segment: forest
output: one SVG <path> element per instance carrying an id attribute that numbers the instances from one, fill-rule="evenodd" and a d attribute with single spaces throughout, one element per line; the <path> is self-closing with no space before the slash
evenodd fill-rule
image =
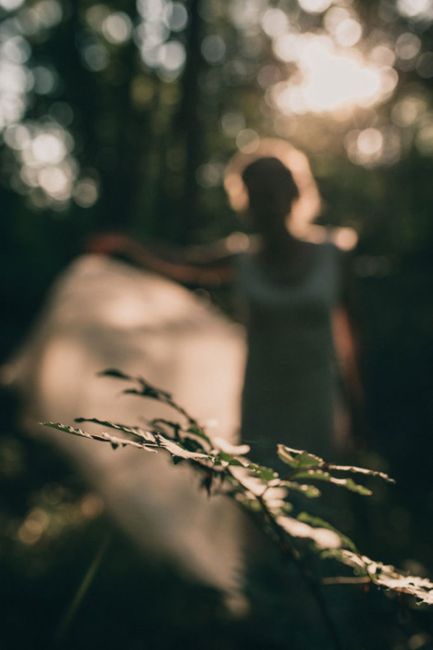
<path id="1" fill-rule="evenodd" d="M 298 595 L 296 578 L 288 571 L 292 589 L 285 595 L 273 563 L 245 586 L 248 613 L 228 615 L 220 591 L 180 571 L 173 560 L 143 552 L 117 521 L 70 457 L 44 436 L 28 435 L 22 415 L 24 398 L 8 379 L 9 368 L 38 323 L 46 323 L 59 278 L 87 252 L 96 235 L 116 232 L 160 250 L 201 250 L 231 235 L 249 234 L 248 225 L 229 203 L 224 188 L 224 169 L 233 153 L 254 154 L 262 137 L 285 140 L 307 155 L 321 196 L 320 226 L 354 228 L 359 240 L 350 260 L 363 396 L 363 417 L 357 428 L 351 462 L 390 474 L 396 485 L 366 480 L 375 493 L 365 500 L 351 493 L 336 524 L 370 556 L 418 576 L 432 578 L 433 502 L 433 254 L 433 0 L 9 0 L 0 0 L 0 250 L 2 311 L 0 345 L 1 420 L 0 435 L 0 647 L 5 648 L 113 648 L 169 650 L 181 647 L 231 650 L 341 647 L 350 650 L 427 650 L 433 647 L 432 610 L 413 599 L 362 585 L 334 586 L 324 592 L 338 627 L 342 646 L 329 645 L 309 595 Z M 231 288 L 183 282 L 190 299 L 199 300 L 236 328 L 240 320 Z M 111 419 L 107 413 L 78 412 L 66 379 L 81 370 L 72 358 L 60 398 L 69 404 L 71 416 Z M 116 365 L 120 372 L 131 326 L 120 328 L 119 356 L 96 370 Z M 98 378 L 108 404 L 113 386 Z M 89 455 L 99 442 L 86 442 Z"/>

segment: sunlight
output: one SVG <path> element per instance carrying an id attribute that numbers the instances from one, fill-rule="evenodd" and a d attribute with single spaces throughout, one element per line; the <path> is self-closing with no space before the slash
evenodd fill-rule
<path id="1" fill-rule="evenodd" d="M 76 161 L 71 152 L 74 146 L 74 142 L 71 134 L 57 123 L 46 123 L 42 125 L 31 121 L 24 124 L 12 124 L 7 127 L 4 134 L 4 138 L 6 143 L 14 153 L 20 169 L 16 180 L 18 189 L 29 196 L 31 201 L 41 207 L 48 205 L 60 207 L 70 201 L 78 171 Z M 97 198 L 97 191 L 96 187 L 91 190 L 92 197 L 87 194 L 82 202 L 76 201 L 81 206 L 93 205 Z"/>
<path id="2" fill-rule="evenodd" d="M 67 153 L 67 148 L 66 143 L 60 134 L 52 132 L 42 132 L 35 137 L 32 143 L 31 153 L 36 165 L 45 163 L 54 164 L 60 163 L 65 157 Z"/>
<path id="3" fill-rule="evenodd" d="M 332 0 L 298 0 L 300 7 L 305 11 L 309 13 L 323 13 L 331 4 Z"/>
<path id="4" fill-rule="evenodd" d="M 397 74 L 391 67 L 369 63 L 358 52 L 351 50 L 341 50 L 336 47 L 330 37 L 308 33 L 303 35 L 287 34 L 274 42 L 275 53 L 282 61 L 295 63 L 299 71 L 288 80 L 278 83 L 271 88 L 271 102 L 284 114 L 296 113 L 301 114 L 309 112 L 319 113 L 353 109 L 357 107 L 370 107 L 387 98 L 394 89 L 397 82 Z M 346 36 L 354 39 L 358 34 L 348 32 Z"/>
<path id="5" fill-rule="evenodd" d="M 328 32 L 334 39 L 337 45 L 345 47 L 351 47 L 359 41 L 362 35 L 362 26 L 353 13 L 343 7 L 332 7 L 326 14 L 324 18 L 324 24 Z"/>
<path id="6" fill-rule="evenodd" d="M 391 126 L 380 128 L 371 127 L 361 130 L 354 129 L 347 134 L 345 141 L 345 146 L 349 159 L 356 164 L 366 167 L 374 167 L 378 165 L 388 165 L 393 164 L 398 161 L 401 156 L 401 148 L 402 144 L 399 130 Z"/>
<path id="7" fill-rule="evenodd" d="M 320 212 L 320 197 L 316 183 L 312 174 L 308 159 L 304 154 L 285 141 L 271 138 L 265 138 L 261 139 L 252 131 L 257 138 L 249 142 L 255 146 L 248 148 L 248 140 L 246 141 L 247 147 L 242 148 L 237 144 L 239 150 L 232 158 L 226 167 L 224 181 L 224 185 L 230 204 L 235 211 L 242 212 L 248 208 L 248 198 L 245 186 L 242 180 L 242 173 L 246 166 L 259 157 L 268 156 L 277 158 L 290 170 L 299 189 L 300 195 L 293 207 L 291 213 L 291 220 L 292 228 L 296 229 L 298 233 L 303 232 Z M 251 131 L 246 129 L 240 133 Z"/>
<path id="8" fill-rule="evenodd" d="M 425 98 L 418 96 L 407 95 L 409 96 L 404 97 L 394 105 L 391 114 L 393 123 L 402 128 L 408 127 L 414 125 L 427 110 L 428 106 Z"/>
<path id="9" fill-rule="evenodd" d="M 84 178 L 77 182 L 73 192 L 73 197 L 76 204 L 83 208 L 89 208 L 93 206 L 98 199 L 99 195 L 99 190 L 98 185 L 94 179 L 90 178 Z"/>
<path id="10" fill-rule="evenodd" d="M 433 19 L 433 4 L 432 0 L 397 0 L 397 8 L 400 13 L 404 16 L 409 18 L 418 19 Z"/>
<path id="11" fill-rule="evenodd" d="M 25 67 L 21 64 L 16 64 L 9 61 L 4 57 L 0 64 L 0 130 L 9 124 L 19 121 L 24 114 L 26 107 L 26 95 L 29 85 L 29 76 Z"/>
<path id="12" fill-rule="evenodd" d="M 124 43 L 129 39 L 132 29 L 132 24 L 128 15 L 123 12 L 110 13 L 103 21 L 102 26 L 102 32 L 107 41 L 115 45 Z"/>
<path id="13" fill-rule="evenodd" d="M 24 0 L 1 0 L 0 3 L 0 7 L 5 10 L 8 11 L 13 11 L 17 9 L 22 5 Z"/>

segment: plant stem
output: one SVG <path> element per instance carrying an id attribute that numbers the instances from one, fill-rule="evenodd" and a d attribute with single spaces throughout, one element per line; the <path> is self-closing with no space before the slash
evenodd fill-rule
<path id="1" fill-rule="evenodd" d="M 338 634 L 337 629 L 329 611 L 328 606 L 321 590 L 320 585 L 311 574 L 305 564 L 302 557 L 296 548 L 282 531 L 280 527 L 269 510 L 262 495 L 256 498 L 262 509 L 266 520 L 278 542 L 279 547 L 283 558 L 290 557 L 293 561 L 302 579 L 307 586 L 317 605 L 329 637 L 334 646 L 335 650 L 344 650 L 343 646 Z"/>
<path id="2" fill-rule="evenodd" d="M 57 628 L 55 635 L 55 647 L 64 639 L 65 635 L 69 629 L 71 624 L 89 589 L 102 562 L 111 540 L 111 533 L 108 533 L 104 538 L 84 576 L 74 596 L 62 618 Z"/>
<path id="3" fill-rule="evenodd" d="M 343 576 L 341 577 L 331 577 L 323 578 L 321 582 L 322 585 L 330 586 L 337 585 L 371 585 L 372 583 L 371 578 L 366 576 L 365 577 L 347 576 Z"/>

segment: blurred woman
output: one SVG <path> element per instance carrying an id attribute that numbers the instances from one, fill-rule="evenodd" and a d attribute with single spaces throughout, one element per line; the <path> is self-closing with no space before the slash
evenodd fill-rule
<path id="1" fill-rule="evenodd" d="M 122 253 L 138 263 L 181 282 L 206 286 L 232 283 L 237 291 L 246 328 L 248 349 L 243 388 L 241 428 L 243 440 L 251 443 L 254 457 L 262 463 L 275 463 L 275 445 L 279 442 L 327 456 L 334 455 L 348 429 L 341 412 L 342 394 L 349 396 L 349 411 L 359 401 L 360 385 L 357 375 L 354 340 L 349 322 L 347 305 L 349 296 L 344 268 L 344 252 L 356 244 L 356 235 L 349 229 L 326 229 L 310 225 L 320 208 L 320 199 L 306 157 L 283 141 L 263 140 L 253 155 L 237 154 L 227 167 L 225 184 L 232 206 L 245 214 L 249 227 L 256 235 L 250 238 L 237 234 L 211 247 L 191 250 L 170 258 L 157 255 L 151 249 L 120 235 L 107 235 L 93 240 L 92 251 Z"/>

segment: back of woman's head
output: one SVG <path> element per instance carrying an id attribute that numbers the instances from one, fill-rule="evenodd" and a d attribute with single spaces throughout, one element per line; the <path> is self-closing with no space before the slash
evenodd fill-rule
<path id="1" fill-rule="evenodd" d="M 249 211 L 253 221 L 252 225 L 264 234 L 285 225 L 286 219 L 290 213 L 293 203 L 299 196 L 299 191 L 290 171 L 279 159 L 272 157 L 262 157 L 249 164 L 242 172 L 242 179 L 247 190 L 249 202 Z"/>

